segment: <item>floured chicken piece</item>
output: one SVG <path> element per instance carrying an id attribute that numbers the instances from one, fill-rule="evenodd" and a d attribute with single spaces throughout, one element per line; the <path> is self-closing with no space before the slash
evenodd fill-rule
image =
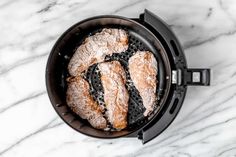
<path id="1" fill-rule="evenodd" d="M 129 95 L 127 90 L 125 86 L 126 80 L 125 72 L 123 68 L 119 62 L 117 61 L 110 61 L 112 62 L 107 62 L 101 63 L 98 65 L 101 75 L 101 80 L 104 90 L 104 99 L 107 110 L 107 113 L 108 119 L 113 126 L 114 128 L 119 129 L 117 130 L 124 129 L 127 125 L 127 119 L 128 105 Z"/>
<path id="2" fill-rule="evenodd" d="M 69 79 L 68 82 L 67 96 L 66 100 L 68 105 L 72 110 L 74 112 L 84 119 L 87 119 L 91 125 L 95 128 L 100 129 L 105 129 L 107 126 L 107 122 L 105 118 L 103 116 L 101 109 L 97 103 L 98 102 L 95 102 L 89 93 L 89 85 L 87 81 L 81 77 L 79 76 L 77 76 L 77 77 Z"/>
<path id="3" fill-rule="evenodd" d="M 87 70 L 90 65 L 104 61 L 106 55 L 111 55 L 114 53 L 120 53 L 127 50 L 128 48 L 128 36 L 127 32 L 121 29 L 108 29 L 106 28 L 102 30 L 102 31 L 95 34 L 86 38 L 83 44 L 79 46 L 71 59 L 69 63 L 68 68 L 70 75 L 75 76 L 86 70 Z"/>
<path id="4" fill-rule="evenodd" d="M 134 85 L 139 92 L 140 96 L 142 97 L 143 103 L 143 104 L 146 109 L 144 113 L 144 116 L 146 116 L 151 112 L 153 111 L 156 101 L 156 92 L 157 78 L 156 80 L 157 72 L 157 62 L 154 56 L 151 52 L 147 51 L 137 51 L 129 60 L 129 70 L 130 76 L 134 84 Z"/>

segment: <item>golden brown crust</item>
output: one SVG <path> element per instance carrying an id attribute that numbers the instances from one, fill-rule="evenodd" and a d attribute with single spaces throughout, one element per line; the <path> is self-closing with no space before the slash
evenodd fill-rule
<path id="1" fill-rule="evenodd" d="M 102 31 L 95 34 L 86 38 L 83 44 L 79 46 L 71 59 L 69 63 L 68 68 L 70 75 L 75 76 L 88 69 L 89 66 L 96 63 L 103 62 L 105 58 L 106 55 L 111 55 L 114 53 L 120 53 L 127 50 L 128 48 L 128 35 L 124 30 L 118 29 L 106 29 L 106 28 L 102 30 Z"/>
<path id="2" fill-rule="evenodd" d="M 127 89 L 125 87 L 126 79 L 124 70 L 120 63 L 117 61 L 114 61 L 110 62 L 100 63 L 98 66 L 101 73 L 101 79 L 104 90 L 104 100 L 106 105 L 107 111 L 108 120 L 110 121 L 114 128 L 119 129 L 123 129 L 127 127 L 127 121 L 128 103 L 129 97 Z"/>
<path id="3" fill-rule="evenodd" d="M 81 77 L 82 72 L 86 71 L 92 64 L 99 63 L 104 61 L 106 55 L 111 55 L 114 53 L 119 53 L 128 50 L 128 33 L 121 29 L 105 29 L 100 32 L 86 38 L 82 45 L 79 46 L 70 61 L 68 67 L 69 72 L 72 77 L 68 78 L 67 101 L 69 107 L 77 114 L 83 119 L 87 119 L 92 126 L 96 128 L 102 129 L 106 128 L 107 124 L 106 120 L 103 116 L 99 105 L 93 99 L 89 92 L 89 85 L 87 81 Z M 117 116 L 113 118 L 111 117 L 108 119 L 114 119 L 114 127 L 120 129 L 124 128 L 127 124 L 126 120 L 128 107 L 125 106 L 124 103 L 129 104 L 121 100 L 117 100 L 118 106 L 114 106 L 114 114 Z M 125 79 L 125 75 L 120 69 L 116 69 L 121 76 L 120 80 L 124 85 Z M 122 92 L 123 91 L 118 91 L 118 94 Z M 123 99 L 121 98 L 118 96 L 119 99 Z M 124 107 L 127 108 L 125 111 Z"/>
<path id="4" fill-rule="evenodd" d="M 157 74 L 157 62 L 154 56 L 151 52 L 147 51 L 137 51 L 129 60 L 129 70 L 131 78 L 134 84 L 134 85 L 139 92 L 143 100 L 143 104 L 146 109 L 147 110 L 143 113 L 146 117 L 150 112 L 152 112 L 156 102 L 156 88 L 157 82 L 156 78 Z"/>
<path id="5" fill-rule="evenodd" d="M 67 99 L 67 103 L 71 110 L 80 116 L 81 118 L 86 119 L 88 120 L 91 125 L 95 128 L 100 129 L 105 129 L 107 126 L 107 122 L 105 118 L 103 116 L 101 109 L 97 103 L 97 102 L 93 100 L 93 99 L 89 93 L 89 85 L 87 81 L 81 77 L 79 76 L 78 76 L 74 78 L 69 78 L 68 80 Z"/>

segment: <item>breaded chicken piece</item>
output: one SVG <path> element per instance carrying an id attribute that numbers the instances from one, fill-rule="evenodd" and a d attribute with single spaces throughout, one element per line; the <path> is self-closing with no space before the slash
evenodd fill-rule
<path id="1" fill-rule="evenodd" d="M 101 75 L 101 80 L 104 90 L 104 99 L 107 110 L 107 113 L 108 119 L 113 126 L 115 128 L 119 130 L 122 129 L 126 128 L 127 124 L 127 117 L 128 107 L 129 95 L 127 90 L 125 86 L 126 80 L 125 72 L 123 68 L 119 62 L 117 61 L 110 61 L 112 62 L 107 62 L 101 63 L 98 65 Z"/>
<path id="2" fill-rule="evenodd" d="M 151 52 L 147 51 L 137 51 L 129 60 L 129 70 L 130 76 L 134 84 L 134 85 L 139 92 L 140 96 L 142 97 L 143 103 L 143 104 L 146 109 L 143 116 L 147 116 L 150 112 L 152 112 L 156 102 L 156 94 L 157 78 L 156 80 L 157 72 L 157 62 L 154 56 Z"/>
<path id="3" fill-rule="evenodd" d="M 104 28 L 102 31 L 95 34 L 86 38 L 83 44 L 79 46 L 71 59 L 69 63 L 68 68 L 70 75 L 75 76 L 88 69 L 91 65 L 96 63 L 103 62 L 105 58 L 106 55 L 111 55 L 114 53 L 120 53 L 127 50 L 128 48 L 128 36 L 127 32 L 121 29 L 110 29 Z"/>
<path id="4" fill-rule="evenodd" d="M 107 122 L 105 118 L 103 116 L 101 109 L 96 101 L 95 102 L 89 92 L 89 85 L 87 81 L 80 76 L 77 76 L 77 77 L 70 79 L 68 79 L 68 87 L 66 95 L 67 95 L 66 100 L 68 105 L 72 110 L 74 112 L 79 115 L 82 119 L 87 119 L 90 124 L 95 128 L 100 129 L 105 129 L 107 126 Z"/>

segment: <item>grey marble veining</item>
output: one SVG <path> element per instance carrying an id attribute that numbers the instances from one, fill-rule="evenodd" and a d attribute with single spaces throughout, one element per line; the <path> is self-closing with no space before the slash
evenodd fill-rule
<path id="1" fill-rule="evenodd" d="M 236 156 L 236 38 L 236 0 L 211 0 L 207 1 L 171 0 L 167 1 L 161 0 L 121 0 L 117 1 L 105 0 L 50 0 L 46 1 L 34 0 L 20 0 L 16 1 L 10 0 L 1 0 L 0 5 L 0 100 L 0 123 L 1 127 L 0 142 L 0 156 L 7 157 L 55 157 L 65 156 L 94 157 L 118 156 L 135 157 L 153 157 L 227 157 Z M 185 51 L 189 67 L 212 68 L 212 82 L 210 87 L 189 87 L 183 107 L 174 122 L 159 136 L 144 146 L 135 138 L 123 138 L 112 140 L 102 140 L 87 137 L 76 132 L 61 121 L 56 114 L 50 103 L 46 93 L 45 80 L 45 67 L 48 55 L 57 38 L 70 26 L 81 20 L 95 15 L 110 14 L 132 17 L 137 17 L 146 8 L 157 14 L 169 24 L 178 37 Z"/>

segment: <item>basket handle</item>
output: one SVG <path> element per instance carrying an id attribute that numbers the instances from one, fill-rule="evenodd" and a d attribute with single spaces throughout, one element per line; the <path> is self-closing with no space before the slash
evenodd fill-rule
<path id="1" fill-rule="evenodd" d="M 187 69 L 184 74 L 184 78 L 183 81 L 184 85 L 199 86 L 209 86 L 210 84 L 210 69 Z"/>

